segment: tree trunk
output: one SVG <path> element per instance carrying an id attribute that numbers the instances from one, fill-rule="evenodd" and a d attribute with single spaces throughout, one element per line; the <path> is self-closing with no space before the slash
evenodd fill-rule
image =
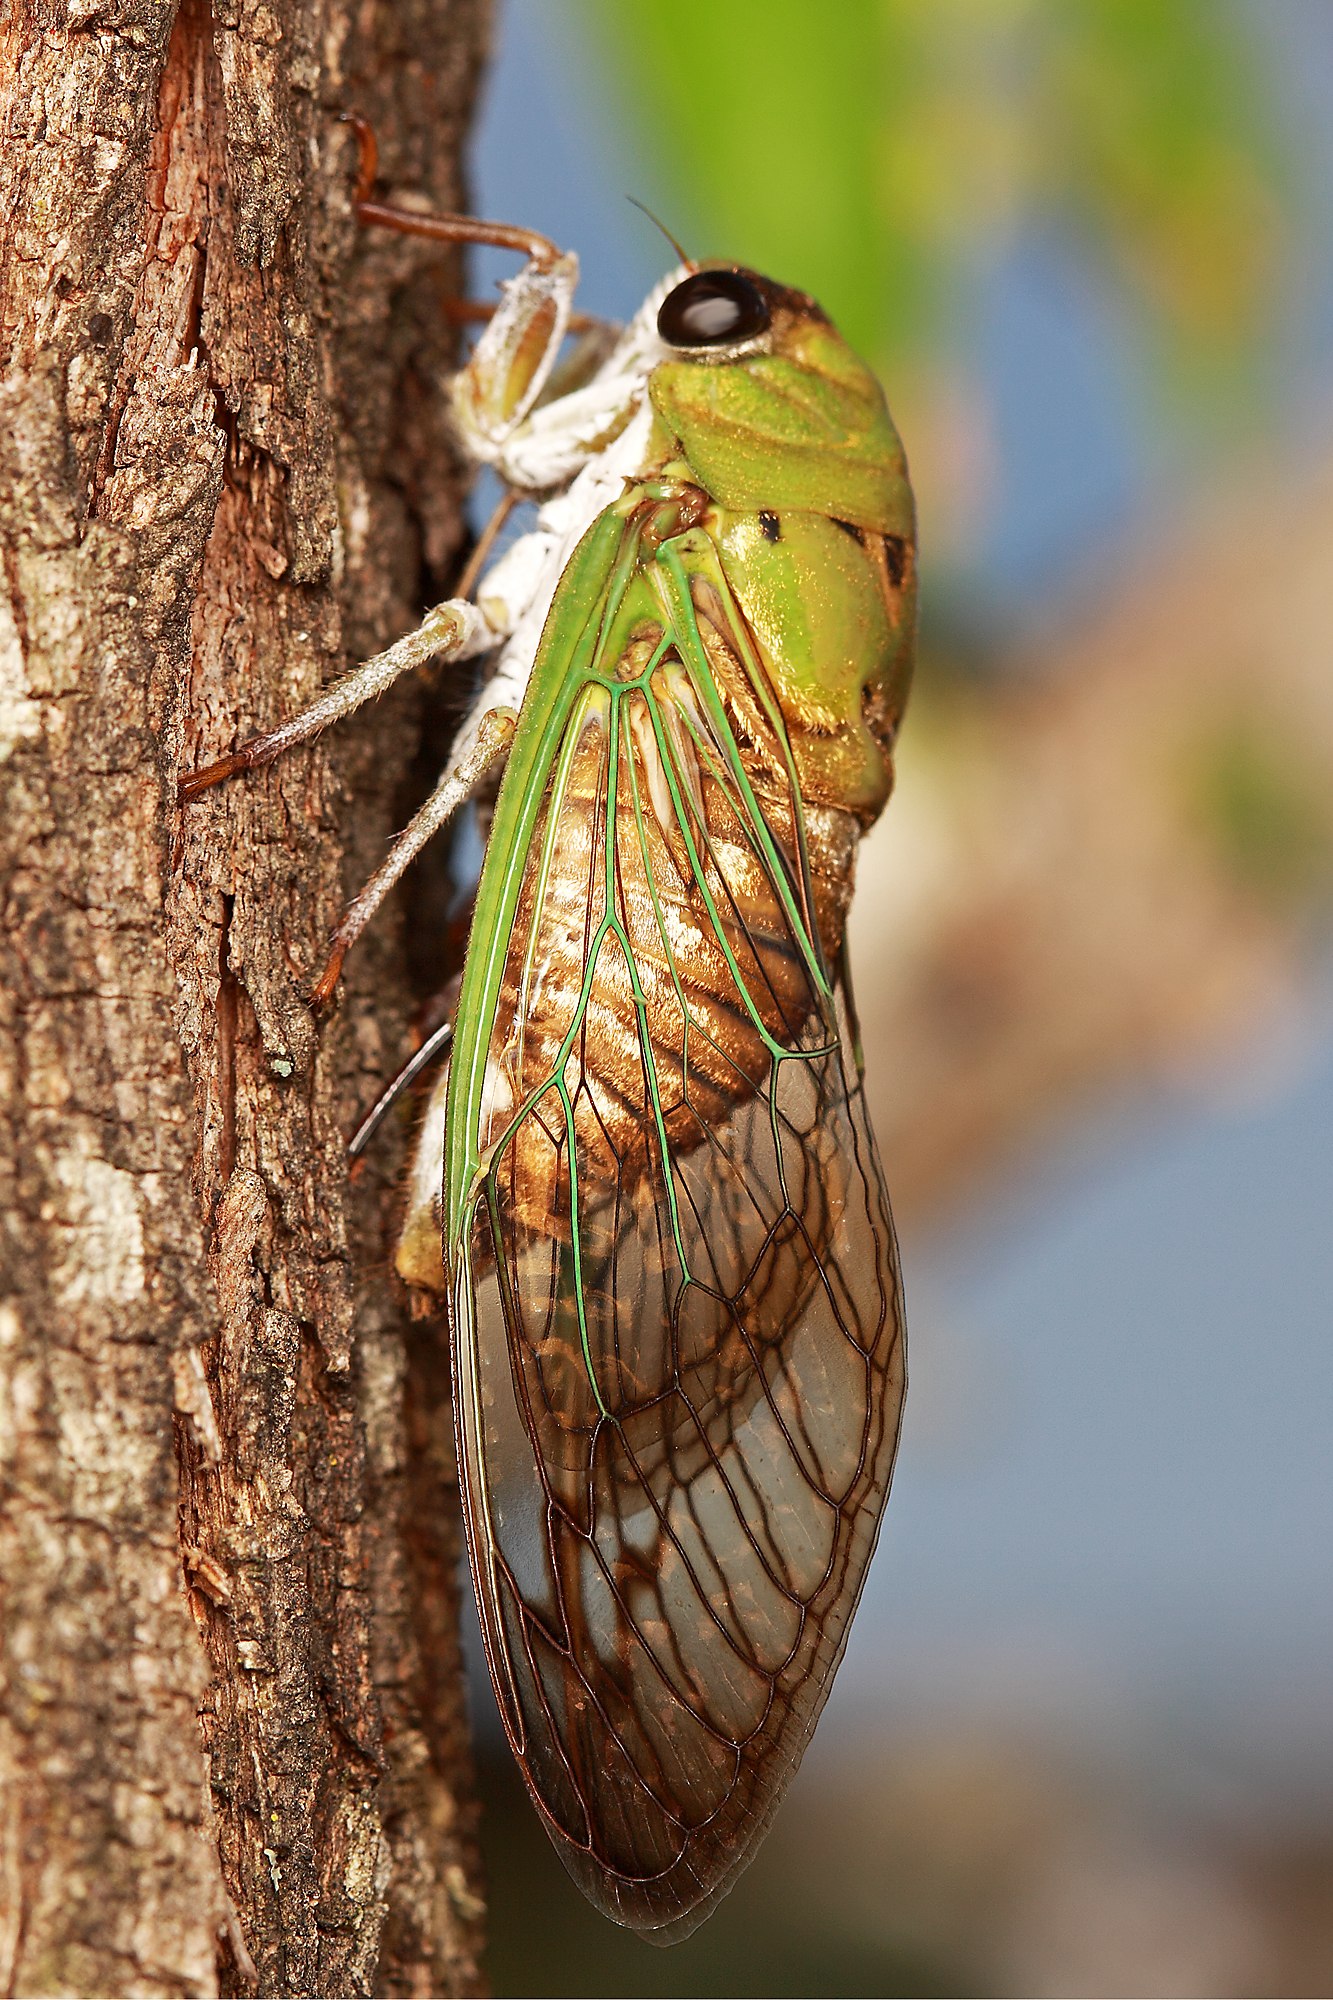
<path id="1" fill-rule="evenodd" d="M 306 703 L 329 676 L 412 624 L 459 541 L 458 490 L 435 377 L 449 359 L 440 254 L 359 230 L 350 208 L 355 146 L 337 111 L 354 108 L 376 124 L 388 183 L 457 206 L 459 157 L 486 20 L 477 0 L 14 0 L 0 19 L 0 883 L 0 1095 L 5 1121 L 0 1337 L 4 1687 L 0 1702 L 0 1990 L 12 1994 L 459 1993 L 478 1991 L 479 1915 L 454 1587 L 458 1542 L 445 1369 L 437 1329 L 408 1330 L 387 1272 L 393 1189 L 374 1167 L 350 1184 L 343 1138 L 405 1046 L 408 985 L 392 916 L 353 957 L 341 1003 L 318 1019 L 305 1002 L 341 903 L 382 855 L 417 740 L 415 693 L 389 698 L 371 722 L 178 811 L 176 776 Z"/>

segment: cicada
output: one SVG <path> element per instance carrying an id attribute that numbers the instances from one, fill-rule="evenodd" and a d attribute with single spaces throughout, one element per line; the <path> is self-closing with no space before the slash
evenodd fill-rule
<path id="1" fill-rule="evenodd" d="M 589 330 L 567 353 L 577 260 L 525 231 L 393 209 L 369 198 L 374 156 L 363 131 L 362 219 L 448 240 L 498 241 L 528 254 L 449 390 L 460 446 L 539 509 L 471 593 L 436 606 L 416 632 L 334 686 L 311 711 L 184 781 L 184 796 L 312 735 L 427 658 L 485 656 L 489 671 L 438 787 L 344 921 L 321 993 L 331 991 L 345 949 L 414 852 L 470 796 L 494 797 L 448 1059 L 422 1122 L 396 1266 L 406 1281 L 444 1295 L 451 1332 L 460 1484 L 481 1627 L 502 1723 L 543 1822 L 573 1877 L 606 1915 L 663 1943 L 688 1934 L 731 1886 L 769 1823 L 826 1700 L 873 1549 L 893 1465 L 904 1387 L 904 1316 L 893 1226 L 866 1106 L 844 937 L 859 840 L 887 801 L 914 645 L 915 517 L 903 452 L 878 383 L 809 296 L 730 263 L 686 264 L 664 280 L 620 334 Z"/>

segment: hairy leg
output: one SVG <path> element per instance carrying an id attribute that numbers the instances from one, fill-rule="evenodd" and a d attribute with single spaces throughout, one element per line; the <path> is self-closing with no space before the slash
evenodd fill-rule
<path id="1" fill-rule="evenodd" d="M 485 776 L 508 755 L 517 719 L 512 709 L 491 709 L 482 716 L 471 748 L 449 765 L 429 797 L 394 842 L 384 862 L 350 904 L 334 934 L 329 960 L 311 995 L 315 1004 L 324 1004 L 334 991 L 347 953 L 403 873 L 430 840 L 478 788 Z"/>
<path id="2" fill-rule="evenodd" d="M 365 664 L 337 680 L 306 710 L 179 781 L 179 803 L 187 804 L 218 783 L 241 772 L 262 767 L 386 691 L 401 676 L 436 658 L 469 658 L 493 648 L 503 636 L 472 603 L 450 599 L 427 613 L 420 626 Z"/>

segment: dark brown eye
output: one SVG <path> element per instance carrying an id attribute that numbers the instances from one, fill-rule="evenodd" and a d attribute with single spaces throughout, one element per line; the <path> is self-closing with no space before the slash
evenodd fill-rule
<path id="1" fill-rule="evenodd" d="M 682 349 L 738 343 L 765 331 L 771 319 L 764 297 L 752 280 L 735 270 L 698 271 L 678 284 L 662 303 L 658 316 L 658 332 L 665 343 Z"/>

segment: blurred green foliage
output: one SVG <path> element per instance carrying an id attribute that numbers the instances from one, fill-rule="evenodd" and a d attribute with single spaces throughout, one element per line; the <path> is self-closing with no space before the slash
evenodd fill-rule
<path id="1" fill-rule="evenodd" d="M 1269 900 L 1296 902 L 1327 888 L 1333 856 L 1333 810 L 1326 776 L 1294 743 L 1275 736 L 1252 716 L 1220 719 L 1195 751 L 1187 778 L 1196 815 L 1232 876 Z"/>
<path id="2" fill-rule="evenodd" d="M 945 363 L 961 286 L 1018 222 L 1056 218 L 1072 224 L 1091 261 L 1136 301 L 1170 376 L 1211 379 L 1248 354 L 1278 294 L 1290 180 L 1258 50 L 1222 0 L 749 0 L 578 0 L 590 60 L 604 62 L 608 89 L 633 143 L 646 145 L 679 206 L 667 219 L 695 253 L 733 256 L 808 288 L 879 365 Z"/>

